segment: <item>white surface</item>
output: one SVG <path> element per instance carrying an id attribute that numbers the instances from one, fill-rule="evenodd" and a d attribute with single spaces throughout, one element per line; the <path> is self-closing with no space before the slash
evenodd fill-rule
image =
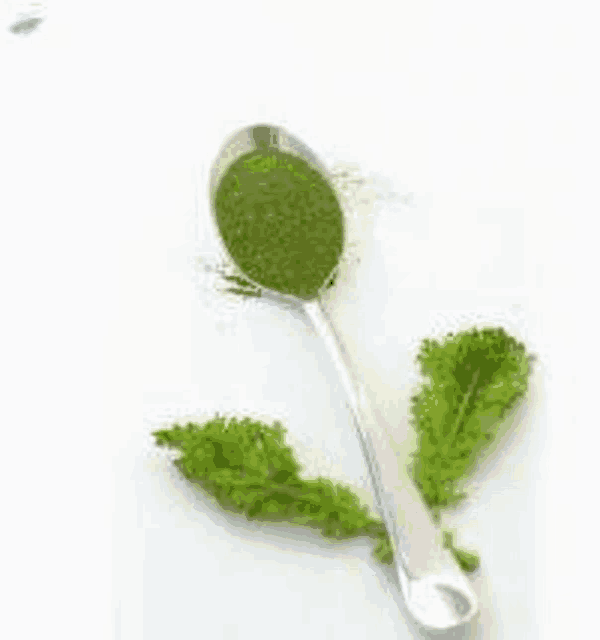
<path id="1" fill-rule="evenodd" d="M 362 210 L 353 262 L 330 304 L 388 420 L 402 420 L 413 380 L 413 352 L 422 337 L 447 330 L 456 315 L 519 308 L 519 334 L 540 358 L 527 402 L 478 474 L 468 503 L 448 521 L 458 528 L 460 542 L 481 552 L 484 566 L 477 587 L 488 604 L 475 627 L 445 637 L 498 639 L 588 637 L 595 600 L 586 582 L 597 542 L 585 487 L 595 486 L 597 349 L 592 339 L 597 247 L 598 101 L 595 89 L 595 22 L 587 4 L 507 3 L 404 3 L 303 2 L 299 7 L 273 2 L 192 3 L 185 0 L 166 11 L 151 3 L 106 2 L 94 7 L 64 2 L 49 6 L 44 28 L 16 41 L 3 32 L 1 58 L 2 275 L 5 456 L 3 475 L 5 586 L 2 635 L 18 640 L 55 632 L 62 638 L 149 640 L 180 637 L 216 638 L 419 638 L 387 573 L 373 564 L 368 540 L 336 547 L 275 529 L 257 531 L 223 515 L 182 483 L 147 445 L 144 411 L 163 402 L 175 411 L 182 405 L 283 419 L 309 471 L 360 480 L 363 465 L 333 370 L 303 319 L 259 302 L 226 302 L 205 282 L 196 282 L 187 258 L 215 251 L 214 238 L 194 225 L 194 182 L 199 182 L 199 219 L 206 220 L 206 172 L 224 137 L 240 126 L 263 121 L 284 124 L 329 163 L 354 161 L 364 175 L 377 175 L 399 198 L 397 206 Z"/>

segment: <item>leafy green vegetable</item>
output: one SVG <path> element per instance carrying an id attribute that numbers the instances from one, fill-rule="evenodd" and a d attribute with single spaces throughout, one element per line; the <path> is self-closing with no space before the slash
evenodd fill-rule
<path id="1" fill-rule="evenodd" d="M 369 535 L 376 540 L 374 555 L 382 564 L 393 564 L 393 553 L 390 539 L 382 521 L 371 517 L 351 489 L 324 478 L 306 480 L 300 477 L 301 468 L 292 450 L 284 441 L 286 431 L 278 421 L 271 426 L 249 418 L 228 420 L 218 415 L 202 425 L 190 422 L 183 426 L 176 424 L 170 429 L 153 432 L 157 445 L 178 448 L 182 454 L 174 463 L 181 473 L 213 495 L 224 509 L 245 515 L 249 520 L 278 521 L 316 528 L 327 538 L 340 539 Z M 409 468 L 435 519 L 439 524 L 441 508 L 461 501 L 466 494 L 456 494 L 456 482 L 469 472 L 477 456 L 495 436 L 501 419 L 527 390 L 531 356 L 526 356 L 524 347 L 501 328 L 464 331 L 458 335 L 448 334 L 442 343 L 427 339 L 423 341 L 417 360 L 421 366 L 421 372 L 428 380 L 419 394 L 411 398 L 412 423 L 419 437 L 419 445 Z M 452 533 L 444 531 L 444 546 L 450 550 L 463 572 L 473 572 L 480 564 L 478 556 L 454 546 Z M 228 280 L 241 284 L 246 283 L 236 276 L 227 276 Z"/>
<path id="2" fill-rule="evenodd" d="M 457 493 L 456 482 L 470 472 L 479 454 L 495 437 L 499 424 L 506 414 L 527 391 L 531 356 L 527 356 L 523 345 L 507 334 L 503 328 L 486 328 L 482 330 L 474 329 L 457 334 L 449 333 L 443 342 L 427 339 L 423 341 L 417 360 L 420 364 L 422 374 L 427 380 L 420 393 L 411 398 L 412 424 L 417 432 L 419 444 L 410 467 L 413 477 L 434 517 L 439 522 L 441 509 L 459 502 L 467 496 L 463 493 Z M 478 566 L 477 557 L 452 547 L 461 566 Z"/>
<path id="3" fill-rule="evenodd" d="M 390 540 L 382 522 L 370 516 L 367 508 L 361 505 L 358 497 L 348 488 L 324 478 L 305 480 L 300 477 L 301 468 L 292 451 L 284 442 L 286 431 L 278 421 L 272 426 L 249 418 L 228 420 L 218 415 L 202 425 L 190 422 L 183 426 L 176 424 L 170 429 L 153 432 L 157 445 L 178 449 L 183 453 L 174 463 L 185 477 L 213 495 L 224 509 L 244 515 L 250 520 L 279 521 L 316 528 L 326 537 L 339 540 L 360 536 L 372 536 L 378 542 L 373 555 L 384 564 L 393 564 L 393 554 Z"/>

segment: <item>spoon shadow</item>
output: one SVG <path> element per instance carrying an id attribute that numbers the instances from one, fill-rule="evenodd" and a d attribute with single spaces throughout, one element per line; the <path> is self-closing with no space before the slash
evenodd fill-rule
<path id="1" fill-rule="evenodd" d="M 14 34 L 19 35 L 27 35 L 33 32 L 43 22 L 43 18 L 35 17 L 28 17 L 21 19 L 14 23 L 9 27 L 9 31 Z"/>

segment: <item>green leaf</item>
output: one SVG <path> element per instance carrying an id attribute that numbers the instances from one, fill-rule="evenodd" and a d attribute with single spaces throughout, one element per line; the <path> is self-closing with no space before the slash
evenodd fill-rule
<path id="1" fill-rule="evenodd" d="M 492 440 L 503 417 L 526 392 L 530 373 L 529 360 L 524 347 L 500 327 L 465 331 L 455 335 L 451 333 L 441 342 L 429 339 L 424 340 L 417 358 L 425 381 L 419 393 L 411 398 L 411 422 L 417 431 L 419 442 L 410 471 L 426 502 L 432 508 L 452 505 L 466 497 L 456 492 L 456 482 L 468 473 L 479 453 Z"/>
<path id="2" fill-rule="evenodd" d="M 180 448 L 181 454 L 174 464 L 186 478 L 210 493 L 224 509 L 244 515 L 251 520 L 284 521 L 296 525 L 309 526 L 320 530 L 323 536 L 332 539 L 342 539 L 364 535 L 373 537 L 379 542 L 374 554 L 381 562 L 390 562 L 390 552 L 383 523 L 369 515 L 368 509 L 349 488 L 325 478 L 307 480 L 300 477 L 302 467 L 296 460 L 293 450 L 285 444 L 285 430 L 279 421 L 270 425 L 248 418 L 226 420 L 218 415 L 204 424 L 188 423 L 184 429 L 178 424 L 171 429 L 152 432 L 158 445 Z"/>

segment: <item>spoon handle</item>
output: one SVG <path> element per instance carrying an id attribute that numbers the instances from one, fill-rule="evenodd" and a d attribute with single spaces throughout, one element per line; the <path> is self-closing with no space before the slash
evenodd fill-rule
<path id="1" fill-rule="evenodd" d="M 394 453 L 391 429 L 376 418 L 355 375 L 351 360 L 321 300 L 317 299 L 304 304 L 304 308 L 318 334 L 323 338 L 346 391 L 352 416 L 369 472 L 377 509 L 384 522 L 393 546 L 399 580 L 409 610 L 422 625 L 434 629 L 448 629 L 467 622 L 477 613 L 478 605 L 477 597 L 452 556 L 443 546 L 442 533 L 435 525 L 416 487 L 409 477 L 407 467 Z"/>

